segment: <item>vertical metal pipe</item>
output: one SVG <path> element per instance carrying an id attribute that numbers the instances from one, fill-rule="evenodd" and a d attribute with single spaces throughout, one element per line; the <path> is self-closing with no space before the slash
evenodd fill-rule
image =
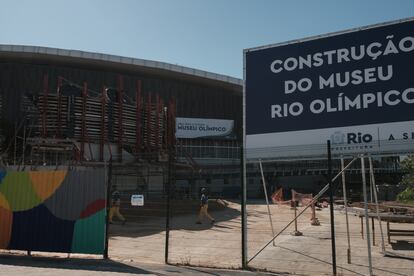
<path id="1" fill-rule="evenodd" d="M 246 146 L 246 84 L 246 52 L 243 52 L 243 79 L 242 110 L 242 144 L 241 151 L 242 173 L 242 189 L 241 208 L 242 238 L 242 268 L 247 269 L 248 262 L 247 257 L 247 218 L 246 205 L 247 189 L 246 156 L 245 152 Z"/>
<path id="2" fill-rule="evenodd" d="M 363 190 L 364 202 L 365 224 L 366 222 L 366 236 L 368 252 L 369 271 L 369 275 L 373 275 L 372 268 L 371 247 L 370 238 L 370 234 L 369 221 L 368 212 L 367 195 L 366 182 L 365 167 L 364 158 L 365 157 L 361 156 L 361 169 Z"/>
<path id="3" fill-rule="evenodd" d="M 332 257 L 332 263 L 333 275 L 337 275 L 336 259 L 336 255 L 335 234 L 334 212 L 333 204 L 334 206 L 333 196 L 333 192 L 332 175 L 331 177 L 332 171 L 331 149 L 330 139 L 327 142 L 328 164 L 328 173 L 329 185 L 330 207 L 330 211 L 331 231 L 331 235 Z"/>
<path id="4" fill-rule="evenodd" d="M 169 134 L 172 138 L 171 142 L 168 148 L 169 153 L 168 168 L 168 180 L 167 195 L 166 218 L 166 237 L 165 244 L 165 263 L 168 263 L 169 249 L 169 234 L 170 230 L 171 204 L 171 190 L 173 183 L 173 169 L 175 169 L 175 154 L 175 140 L 173 139 L 175 136 L 175 120 L 174 111 L 175 109 L 172 103 L 170 107 L 167 111 L 168 111 L 167 127 L 165 132 Z"/>
<path id="5" fill-rule="evenodd" d="M 261 174 L 262 180 L 264 192 L 267 205 L 268 214 L 271 228 L 272 234 L 272 238 L 274 235 L 274 228 L 273 226 L 271 214 L 268 200 L 268 196 L 267 192 L 266 183 L 263 171 L 262 163 L 260 159 L 259 162 L 259 163 Z M 273 245 L 275 245 L 275 243 L 273 240 Z"/>
<path id="6" fill-rule="evenodd" d="M 104 258 L 108 259 L 109 239 L 109 214 L 111 202 L 111 196 L 110 191 L 111 193 L 112 177 L 112 157 L 109 161 L 109 167 L 107 171 L 107 165 L 106 160 L 104 160 L 105 174 L 105 178 L 107 186 L 106 193 L 106 214 L 105 221 L 106 225 L 105 232 L 105 239 Z"/>
<path id="7" fill-rule="evenodd" d="M 169 244 L 170 224 L 170 218 L 171 214 L 170 205 L 171 194 L 172 178 L 172 171 L 173 153 L 173 149 L 174 148 L 170 147 L 169 157 L 168 166 L 168 177 L 167 196 L 166 217 L 166 229 L 165 250 L 165 263 L 168 264 L 169 248 Z"/>
<path id="8" fill-rule="evenodd" d="M 373 158 L 369 157 L 370 173 L 370 177 L 373 188 L 374 197 L 376 206 L 376 212 L 380 228 L 381 238 L 382 244 L 381 248 L 383 254 L 385 251 L 385 243 L 384 238 L 382 225 L 381 218 L 379 212 L 379 208 L 377 192 L 377 188 L 375 182 L 375 177 L 373 168 L 372 159 Z"/>
<path id="9" fill-rule="evenodd" d="M 241 239 L 242 267 L 243 269 L 247 269 L 247 223 L 246 200 L 246 189 L 246 164 L 244 148 L 243 144 L 240 148 L 241 176 L 241 211 Z"/>
<path id="10" fill-rule="evenodd" d="M 350 239 L 349 222 L 348 218 L 347 199 L 347 192 L 345 176 L 344 164 L 344 160 L 345 159 L 341 158 L 341 163 L 342 177 L 343 195 L 345 214 L 346 218 L 347 238 L 348 247 L 347 250 L 347 258 L 348 264 L 351 264 L 351 246 Z"/>

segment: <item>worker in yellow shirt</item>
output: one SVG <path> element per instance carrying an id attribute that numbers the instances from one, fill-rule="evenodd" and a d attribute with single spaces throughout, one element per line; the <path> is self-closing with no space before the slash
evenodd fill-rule
<path id="1" fill-rule="evenodd" d="M 113 222 L 113 217 L 114 215 L 122 222 L 123 226 L 126 222 L 125 218 L 124 218 L 120 212 L 120 202 L 121 204 L 120 194 L 115 185 L 114 188 L 114 189 L 111 195 L 111 205 L 109 213 L 109 223 L 112 224 Z"/>

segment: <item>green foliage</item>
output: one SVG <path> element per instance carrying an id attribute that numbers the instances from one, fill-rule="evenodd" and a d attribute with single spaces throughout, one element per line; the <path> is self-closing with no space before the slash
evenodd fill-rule
<path id="1" fill-rule="evenodd" d="M 407 159 L 403 160 L 400 164 L 402 171 L 406 173 L 403 177 L 401 183 L 399 183 L 403 185 L 407 188 L 406 189 L 397 195 L 397 201 L 405 203 L 410 203 L 414 204 L 414 156 L 409 156 Z"/>
<path id="2" fill-rule="evenodd" d="M 399 193 L 397 197 L 397 201 L 405 203 L 414 203 L 414 189 L 412 188 L 406 188 L 403 192 Z"/>
<path id="3" fill-rule="evenodd" d="M 400 164 L 402 171 L 406 173 L 406 175 L 404 175 L 400 184 L 402 184 L 407 187 L 410 188 L 414 189 L 414 156 L 409 156 L 407 159 L 403 160 Z"/>

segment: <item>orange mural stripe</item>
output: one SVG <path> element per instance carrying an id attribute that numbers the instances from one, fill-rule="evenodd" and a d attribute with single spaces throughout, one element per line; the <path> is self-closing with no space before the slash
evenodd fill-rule
<path id="1" fill-rule="evenodd" d="M 29 172 L 30 176 L 31 182 L 39 198 L 43 201 L 50 197 L 62 183 L 66 175 L 67 171 L 37 171 L 33 172 Z"/>
<path id="2" fill-rule="evenodd" d="M 11 211 L 1 207 L 0 208 L 0 249 L 7 249 L 8 246 L 11 238 L 13 215 Z"/>
<path id="3" fill-rule="evenodd" d="M 1 192 L 0 195 L 0 208 L 3 208 L 7 210 L 10 210 L 10 207 L 8 202 L 4 195 Z M 1 219 L 0 221 L 1 223 Z"/>

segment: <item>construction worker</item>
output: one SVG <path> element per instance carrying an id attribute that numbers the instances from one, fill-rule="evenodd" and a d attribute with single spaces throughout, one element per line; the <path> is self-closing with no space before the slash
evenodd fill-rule
<path id="1" fill-rule="evenodd" d="M 113 222 L 113 217 L 114 215 L 122 222 L 123 226 L 126 222 L 125 218 L 122 215 L 119 210 L 120 208 L 120 202 L 121 202 L 120 198 L 120 194 L 115 185 L 113 188 L 113 191 L 111 195 L 111 207 L 109 213 L 109 223 L 112 224 Z"/>
<path id="2" fill-rule="evenodd" d="M 204 189 L 203 187 L 201 190 L 200 207 L 198 219 L 197 224 L 201 224 L 203 222 L 201 222 L 204 216 L 205 216 L 209 219 L 211 224 L 212 224 L 216 221 L 215 220 L 213 217 L 212 218 L 208 212 L 208 198 L 205 187 Z"/>

